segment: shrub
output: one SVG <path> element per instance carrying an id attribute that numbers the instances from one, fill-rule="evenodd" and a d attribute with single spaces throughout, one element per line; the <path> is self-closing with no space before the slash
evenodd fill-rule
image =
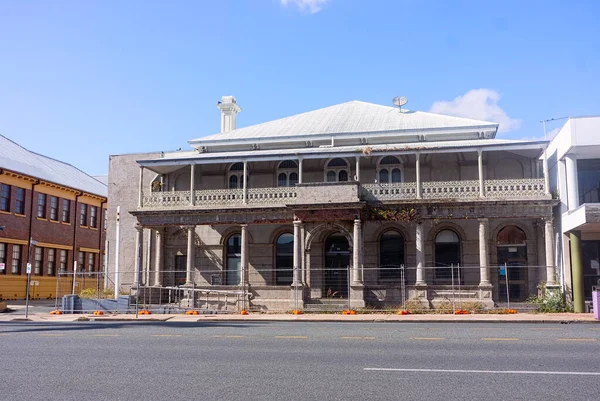
<path id="1" fill-rule="evenodd" d="M 538 295 L 528 298 L 527 302 L 536 306 L 537 311 L 541 313 L 550 313 L 571 312 L 572 308 L 567 305 L 563 296 L 559 291 L 554 291 L 548 290 L 543 282 L 538 285 Z"/>

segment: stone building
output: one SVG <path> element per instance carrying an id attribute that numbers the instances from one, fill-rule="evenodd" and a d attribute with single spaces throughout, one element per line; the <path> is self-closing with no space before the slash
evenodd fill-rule
<path id="1" fill-rule="evenodd" d="M 91 276 L 102 270 L 104 262 L 105 228 L 104 219 L 106 215 L 107 197 L 107 186 L 72 165 L 29 151 L 0 134 L 0 300 L 25 299 L 27 289 L 27 262 L 31 263 L 31 297 L 46 299 L 62 295 L 56 277 L 70 275 L 69 281 L 73 279 L 73 271 L 76 261 L 79 272 L 86 271 Z M 68 285 L 69 289 L 81 290 L 86 282 L 82 279 L 74 286 Z M 96 279 L 87 282 L 95 288 Z"/>
<path id="2" fill-rule="evenodd" d="M 119 253 L 111 246 L 110 273 L 118 269 L 121 286 L 218 288 L 224 290 L 245 289 L 250 295 L 250 307 L 259 310 L 284 310 L 324 303 L 330 298 L 349 300 L 352 307 L 390 307 L 411 300 L 429 308 L 458 297 L 490 307 L 505 300 L 520 301 L 537 292 L 540 281 L 556 287 L 552 215 L 554 201 L 549 190 L 546 158 L 541 157 L 548 142 L 496 139 L 498 124 L 488 122 L 406 110 L 357 101 L 350 102 L 238 129 L 235 122 L 241 109 L 233 96 L 226 96 L 217 104 L 221 112 L 221 133 L 190 140 L 191 150 L 110 156 L 108 243 L 116 243 L 117 207 L 120 217 Z"/>

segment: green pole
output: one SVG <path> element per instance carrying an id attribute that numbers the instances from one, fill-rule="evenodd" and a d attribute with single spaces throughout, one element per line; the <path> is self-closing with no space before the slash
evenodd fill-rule
<path id="1" fill-rule="evenodd" d="M 584 313 L 585 311 L 584 295 L 583 276 L 583 266 L 581 253 L 580 232 L 570 232 L 570 239 L 571 263 L 573 299 L 574 312 L 579 313 Z"/>

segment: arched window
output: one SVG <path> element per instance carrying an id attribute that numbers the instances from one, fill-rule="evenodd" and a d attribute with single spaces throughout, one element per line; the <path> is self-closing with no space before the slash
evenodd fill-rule
<path id="1" fill-rule="evenodd" d="M 341 158 L 335 158 L 329 161 L 325 169 L 325 176 L 326 182 L 344 182 L 348 181 L 349 174 L 349 170 L 347 161 Z"/>
<path id="2" fill-rule="evenodd" d="M 508 277 L 508 290 L 511 301 L 524 301 L 528 295 L 527 288 L 528 275 L 527 268 L 527 240 L 525 232 L 518 227 L 513 225 L 509 225 L 500 230 L 497 237 L 498 277 L 498 295 L 499 301 L 503 302 L 507 301 L 506 281 Z"/>
<path id="3" fill-rule="evenodd" d="M 403 169 L 402 163 L 397 157 L 393 156 L 384 156 L 379 162 L 377 168 L 377 176 L 380 183 L 398 183 L 402 182 L 402 167 Z"/>
<path id="4" fill-rule="evenodd" d="M 277 175 L 277 187 L 286 187 L 295 186 L 298 182 L 298 164 L 293 160 L 285 160 L 278 164 Z"/>
<path id="5" fill-rule="evenodd" d="M 243 188 L 244 177 L 243 175 L 244 165 L 242 162 L 238 162 L 231 165 L 229 169 L 228 176 L 228 188 L 233 189 Z"/>
<path id="6" fill-rule="evenodd" d="M 226 285 L 239 285 L 241 278 L 241 234 L 234 234 L 227 239 L 226 246 Z"/>
<path id="7" fill-rule="evenodd" d="M 435 268 L 434 280 L 436 284 L 444 284 L 459 283 L 459 271 L 458 267 L 461 263 L 460 250 L 460 239 L 458 235 L 455 231 L 448 229 L 443 229 L 435 237 Z"/>
<path id="8" fill-rule="evenodd" d="M 379 239 L 379 278 L 382 280 L 400 280 L 402 277 L 402 270 L 405 262 L 404 259 L 404 252 L 405 248 L 403 235 L 397 231 L 391 230 L 382 234 Z"/>
<path id="9" fill-rule="evenodd" d="M 292 284 L 293 274 L 293 259 L 294 237 L 292 233 L 284 233 L 277 238 L 276 245 L 275 275 L 276 285 L 288 285 Z"/>
<path id="10" fill-rule="evenodd" d="M 350 246 L 346 237 L 340 233 L 334 233 L 329 236 L 324 243 L 325 247 L 325 268 L 323 272 L 323 297 L 339 297 L 346 298 L 348 295 L 348 267 L 350 264 Z"/>

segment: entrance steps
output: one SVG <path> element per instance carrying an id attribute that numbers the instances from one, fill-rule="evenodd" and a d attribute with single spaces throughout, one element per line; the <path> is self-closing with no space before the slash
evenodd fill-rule
<path id="1" fill-rule="evenodd" d="M 347 299 L 336 299 L 315 299 L 304 302 L 304 311 L 309 312 L 335 312 L 342 311 L 348 308 L 348 304 Z"/>
<path id="2" fill-rule="evenodd" d="M 514 309 L 515 310 L 519 313 L 532 313 L 536 312 L 537 308 L 535 305 L 525 302 L 510 302 L 510 309 Z M 507 309 L 509 305 L 505 302 L 497 302 L 497 308 L 503 309 Z"/>

